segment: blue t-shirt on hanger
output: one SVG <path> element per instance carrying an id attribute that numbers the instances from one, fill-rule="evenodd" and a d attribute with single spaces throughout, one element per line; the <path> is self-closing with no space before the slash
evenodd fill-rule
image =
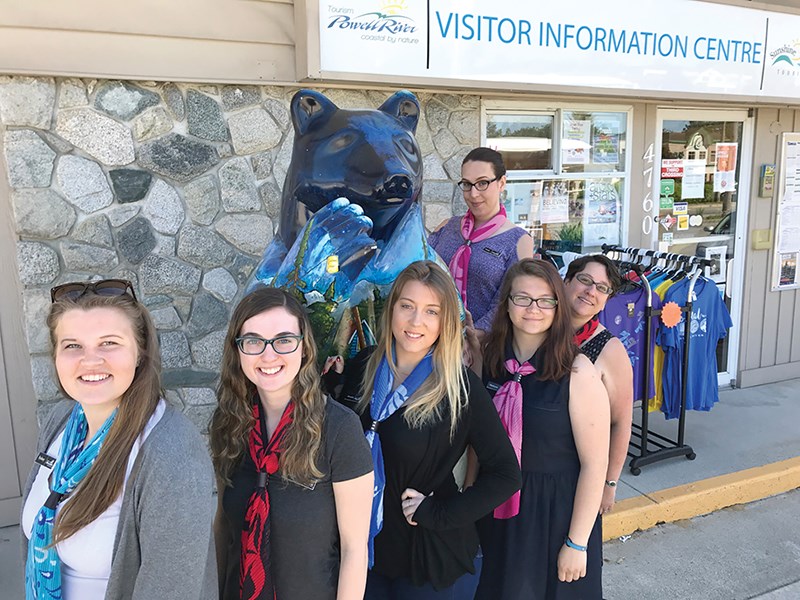
<path id="1" fill-rule="evenodd" d="M 718 389 L 716 349 L 719 340 L 725 337 L 733 322 L 714 282 L 702 277 L 695 283 L 690 330 L 689 358 L 686 409 L 709 411 L 719 399 Z M 661 324 L 658 330 L 656 342 L 664 349 L 665 355 L 663 377 L 664 401 L 662 407 L 667 419 L 680 417 L 680 408 L 685 322 L 686 313 L 682 313 L 680 322 L 676 327 L 669 328 Z M 682 307 L 686 305 L 690 280 L 686 277 L 669 288 L 664 299 L 664 305 L 671 301 Z"/>

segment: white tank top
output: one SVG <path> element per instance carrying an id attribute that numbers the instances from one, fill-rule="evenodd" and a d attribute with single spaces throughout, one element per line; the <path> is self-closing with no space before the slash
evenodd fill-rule
<path id="1" fill-rule="evenodd" d="M 95 520 L 56 546 L 61 563 L 63 600 L 103 600 L 111 570 L 113 549 L 125 487 L 113 504 Z M 26 537 L 30 539 L 33 522 L 50 493 L 48 483 L 52 470 L 41 465 L 23 509 L 22 526 Z M 125 479 L 126 484 L 141 446 L 165 412 L 165 401 L 160 399 L 156 409 L 138 439 L 134 442 L 127 464 Z M 52 457 L 59 457 L 64 431 L 62 430 L 48 447 L 47 454 Z M 68 498 L 55 511 L 59 511 Z"/>

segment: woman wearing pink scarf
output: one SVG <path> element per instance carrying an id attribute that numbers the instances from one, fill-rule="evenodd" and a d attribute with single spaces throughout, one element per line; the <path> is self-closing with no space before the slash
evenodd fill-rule
<path id="1" fill-rule="evenodd" d="M 572 311 L 566 289 L 555 268 L 545 261 L 524 258 L 509 270 L 501 286 L 501 304 L 484 347 L 483 379 L 521 464 L 522 489 L 480 523 L 484 562 L 476 600 L 549 600 L 601 600 L 602 534 L 598 512 L 603 492 L 609 449 L 609 404 L 605 389 L 595 368 L 573 343 Z"/>
<path id="2" fill-rule="evenodd" d="M 469 152 L 462 162 L 461 179 L 458 183 L 468 207 L 467 215 L 452 217 L 429 236 L 429 243 L 448 264 L 465 305 L 470 312 L 479 335 L 489 330 L 496 308 L 500 302 L 499 288 L 506 271 L 521 258 L 533 256 L 533 241 L 528 233 L 508 220 L 501 202 L 501 196 L 506 184 L 506 170 L 500 153 L 489 148 L 479 147 Z"/>

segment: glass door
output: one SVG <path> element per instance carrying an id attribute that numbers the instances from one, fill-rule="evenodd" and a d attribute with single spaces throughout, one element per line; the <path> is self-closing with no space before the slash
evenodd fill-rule
<path id="1" fill-rule="evenodd" d="M 728 335 L 718 344 L 717 357 L 720 385 L 729 385 L 735 376 L 737 366 L 746 216 L 749 199 L 752 135 L 751 121 L 746 111 L 704 111 L 685 109 L 659 110 L 660 160 L 657 209 L 657 245 L 659 250 L 708 258 L 714 260 L 714 266 L 706 271 L 706 275 L 715 282 L 726 303 L 734 324 Z"/>

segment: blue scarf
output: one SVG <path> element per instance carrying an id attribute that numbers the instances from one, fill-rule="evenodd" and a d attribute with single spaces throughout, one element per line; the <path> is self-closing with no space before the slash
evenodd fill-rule
<path id="1" fill-rule="evenodd" d="M 386 481 L 382 451 L 378 430 L 379 424 L 387 419 L 411 397 L 432 372 L 433 368 L 432 349 L 417 365 L 408 377 L 392 392 L 394 377 L 385 355 L 381 360 L 376 373 L 370 405 L 371 426 L 365 435 L 371 449 L 374 468 L 374 486 L 369 538 L 369 567 L 374 565 L 374 539 L 381 530 L 383 523 L 383 500 Z M 393 359 L 395 354 L 393 348 Z"/>
<path id="2" fill-rule="evenodd" d="M 61 581 L 61 562 L 52 541 L 56 508 L 63 498 L 72 492 L 90 469 L 116 416 L 116 409 L 84 448 L 84 443 L 88 430 L 88 424 L 81 404 L 76 404 L 66 425 L 58 459 L 53 469 L 50 480 L 50 496 L 36 516 L 29 541 L 26 568 L 26 600 L 62 600 Z"/>

